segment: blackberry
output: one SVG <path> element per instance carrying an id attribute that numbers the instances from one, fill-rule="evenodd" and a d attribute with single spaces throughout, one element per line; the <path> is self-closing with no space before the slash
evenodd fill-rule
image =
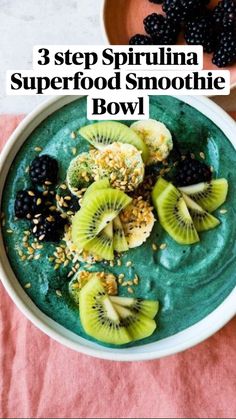
<path id="1" fill-rule="evenodd" d="M 180 25 L 170 19 L 165 18 L 163 15 L 153 13 L 147 16 L 144 20 L 144 25 L 146 32 L 152 37 L 154 45 L 161 45 L 176 44 L 177 40 L 180 29 Z"/>
<path id="2" fill-rule="evenodd" d="M 62 236 L 64 231 L 64 227 L 66 223 L 65 219 L 61 217 L 61 213 L 56 211 L 52 212 L 48 212 L 47 214 L 43 214 L 37 217 L 32 220 L 32 232 L 36 238 L 41 241 L 54 242 L 58 242 Z"/>
<path id="3" fill-rule="evenodd" d="M 148 34 L 152 36 L 154 34 L 161 28 L 165 19 L 164 16 L 156 13 L 153 13 L 149 15 L 143 20 L 145 30 L 147 33 Z"/>
<path id="4" fill-rule="evenodd" d="M 132 37 L 131 37 L 129 41 L 129 45 L 153 45 L 153 41 L 152 41 L 151 37 L 141 34 L 137 34 Z"/>
<path id="5" fill-rule="evenodd" d="M 234 0 L 223 0 L 218 3 L 218 5 L 214 8 L 213 12 L 213 16 L 214 22 L 217 28 L 221 30 L 223 29 L 221 28 L 228 29 L 235 29 L 236 21 L 236 4 Z"/>
<path id="6" fill-rule="evenodd" d="M 187 44 L 192 45 L 202 45 L 204 52 L 209 53 L 213 52 L 215 44 L 215 36 L 214 29 L 213 20 L 210 13 L 209 13 L 204 16 L 197 17 L 193 20 L 188 21 L 185 28 L 185 32 L 184 36 Z"/>
<path id="7" fill-rule="evenodd" d="M 45 199 L 42 193 L 33 189 L 25 189 L 27 190 L 22 190 L 18 191 L 16 197 L 14 206 L 15 216 L 18 218 L 22 219 L 24 218 L 31 219 L 34 215 L 39 214 L 43 212 L 45 208 Z"/>
<path id="8" fill-rule="evenodd" d="M 55 184 L 57 180 L 58 168 L 58 164 L 56 160 L 50 156 L 46 154 L 37 157 L 33 160 L 30 166 L 29 173 L 32 182 L 38 185 L 42 185 L 46 182 L 50 182 L 53 184 Z"/>
<path id="9" fill-rule="evenodd" d="M 176 186 L 187 186 L 195 184 L 202 182 L 209 182 L 212 178 L 212 173 L 210 167 L 204 163 L 198 160 L 194 159 L 188 154 L 184 160 L 180 161 L 176 169 L 175 178 L 174 182 Z"/>
<path id="10" fill-rule="evenodd" d="M 163 10 L 166 14 L 167 18 L 170 18 L 175 21 L 180 22 L 185 21 L 190 17 L 194 17 L 201 13 L 205 5 L 209 3 L 209 0 L 164 0 L 162 8 L 163 8 Z"/>
<path id="11" fill-rule="evenodd" d="M 235 31 L 227 31 L 222 34 L 221 35 L 218 41 L 218 43 L 213 55 L 212 61 L 215 65 L 219 67 L 223 67 L 233 65 L 236 61 L 236 35 Z"/>

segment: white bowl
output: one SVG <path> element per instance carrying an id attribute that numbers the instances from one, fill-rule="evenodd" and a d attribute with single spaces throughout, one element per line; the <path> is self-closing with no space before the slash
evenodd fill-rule
<path id="1" fill-rule="evenodd" d="M 70 348 L 88 355 L 110 360 L 121 361 L 135 361 L 155 359 L 176 353 L 191 347 L 199 343 L 213 334 L 228 322 L 236 313 L 236 286 L 234 289 L 221 305 L 216 308 L 212 313 L 197 323 L 181 332 L 157 342 L 131 348 L 117 349 L 106 348 L 83 338 L 71 332 L 48 317 L 40 311 L 28 296 L 17 280 L 11 268 L 5 250 L 2 235 L 0 233 L 0 275 L 3 284 L 11 298 L 26 317 L 45 333 L 59 342 Z M 55 111 L 65 105 L 79 98 L 79 96 L 65 96 L 54 98 L 46 101 L 38 107 L 24 119 L 11 136 L 6 145 L 0 157 L 0 200 L 8 171 L 18 151 L 33 130 L 47 117 Z M 224 132 L 236 149 L 235 122 L 219 107 L 209 99 L 202 97 L 194 97 L 182 96 L 181 100 L 187 103 L 201 112 L 210 119 Z"/>

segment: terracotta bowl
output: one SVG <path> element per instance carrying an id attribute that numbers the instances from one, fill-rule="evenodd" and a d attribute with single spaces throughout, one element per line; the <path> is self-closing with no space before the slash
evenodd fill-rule
<path id="1" fill-rule="evenodd" d="M 131 36 L 137 33 L 145 33 L 143 25 L 143 19 L 148 15 L 154 12 L 158 13 L 162 13 L 162 9 L 161 5 L 157 5 L 146 0 L 103 0 L 102 18 L 106 40 L 113 45 L 127 45 Z M 212 54 L 204 54 L 204 69 L 211 70 L 220 69 L 211 63 L 212 58 Z M 236 64 L 232 66 L 224 69 L 230 70 L 231 76 L 231 89 L 236 85 Z M 213 7 L 218 3 L 218 0 L 211 0 L 210 6 Z M 182 35 L 181 35 L 178 44 L 186 44 Z"/>

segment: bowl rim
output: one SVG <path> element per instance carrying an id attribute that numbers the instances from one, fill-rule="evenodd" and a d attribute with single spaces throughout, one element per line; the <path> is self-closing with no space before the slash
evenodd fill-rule
<path id="1" fill-rule="evenodd" d="M 0 232 L 0 275 L 2 283 L 15 304 L 26 317 L 38 328 L 46 334 L 69 348 L 85 354 L 103 359 L 118 361 L 140 361 L 156 359 L 183 351 L 201 342 L 212 335 L 227 323 L 236 313 L 235 300 L 236 302 L 236 286 L 221 304 L 216 309 L 203 319 L 179 333 L 152 343 L 134 347 L 121 349 L 115 348 L 108 348 L 82 338 L 59 324 L 44 314 L 32 301 L 21 286 L 11 268 L 10 263 L 7 257 L 3 241 L 2 235 Z M 48 116 L 66 104 L 84 96 L 58 96 L 46 100 L 38 106 L 29 114 L 25 118 L 11 135 L 0 155 L 0 193 L 1 198 L 7 174 L 12 162 L 21 146 L 28 137 L 31 132 Z M 235 123 L 231 117 L 217 105 L 208 98 L 199 96 L 174 96 L 198 110 L 208 117 L 221 129 L 224 127 L 224 132 L 236 149 L 236 140 L 234 136 Z M 173 339 L 177 341 L 174 345 L 172 343 Z M 17 141 L 22 137 L 24 141 Z"/>
<path id="2" fill-rule="evenodd" d="M 105 13 L 107 4 L 108 4 L 109 0 L 101 0 L 100 15 L 100 25 L 103 37 L 106 45 L 112 45 L 110 41 L 109 36 L 106 25 Z M 230 90 L 233 90 L 235 87 L 236 89 L 236 81 L 231 84 L 230 85 Z M 214 95 L 215 94 L 210 94 L 209 97 L 213 97 Z M 229 69 L 228 71 L 230 71 Z"/>

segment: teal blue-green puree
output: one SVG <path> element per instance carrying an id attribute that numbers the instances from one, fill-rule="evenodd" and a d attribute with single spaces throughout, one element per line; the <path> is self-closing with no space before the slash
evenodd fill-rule
<path id="1" fill-rule="evenodd" d="M 101 265 L 97 268 L 117 273 L 124 272 L 126 277 L 132 279 L 136 273 L 140 279 L 140 283 L 135 289 L 135 296 L 151 299 L 158 299 L 161 304 L 157 330 L 151 337 L 144 341 L 148 343 L 174 334 L 199 321 L 216 308 L 226 298 L 236 285 L 236 222 L 235 218 L 236 208 L 236 152 L 224 133 L 202 114 L 177 99 L 159 96 L 150 98 L 150 117 L 164 122 L 182 145 L 198 153 L 204 151 L 207 162 L 215 168 L 215 177 L 226 177 L 229 182 L 229 192 L 227 201 L 223 206 L 228 212 L 222 215 L 219 210 L 214 214 L 221 220 L 221 225 L 213 230 L 202 234 L 200 243 L 189 246 L 183 246 L 176 243 L 164 232 L 156 222 L 151 236 L 145 244 L 124 254 L 122 268 Z M 78 309 L 69 298 L 67 277 L 70 267 L 63 267 L 55 271 L 47 256 L 54 254 L 54 244 L 45 244 L 39 260 L 28 261 L 24 262 L 20 260 L 17 249 L 22 246 L 23 231 L 29 228 L 26 221 L 15 221 L 13 207 L 17 190 L 30 186 L 29 178 L 25 170 L 37 153 L 34 149 L 37 145 L 43 148 L 42 153 L 47 153 L 58 159 L 60 180 L 64 180 L 68 165 L 72 157 L 72 147 L 76 147 L 79 153 L 88 149 L 88 144 L 80 136 L 73 140 L 70 136 L 71 132 L 88 123 L 86 116 L 86 99 L 84 98 L 64 107 L 50 116 L 32 133 L 19 152 L 11 167 L 5 186 L 3 197 L 3 211 L 6 215 L 6 226 L 3 233 L 11 265 L 22 286 L 29 282 L 33 285 L 26 291 L 38 307 L 50 317 L 62 325 L 81 336 L 86 336 L 80 324 Z M 152 242 L 159 244 L 167 243 L 166 249 L 154 252 L 151 247 Z M 120 294 L 130 296 L 125 287 L 120 287 Z M 128 268 L 124 266 L 127 260 L 133 261 L 133 266 Z M 58 296 L 55 291 L 61 289 L 62 297 Z M 13 230 L 13 235 L 6 232 L 9 228 Z M 140 341 L 132 345 L 138 345 L 144 342 Z"/>

